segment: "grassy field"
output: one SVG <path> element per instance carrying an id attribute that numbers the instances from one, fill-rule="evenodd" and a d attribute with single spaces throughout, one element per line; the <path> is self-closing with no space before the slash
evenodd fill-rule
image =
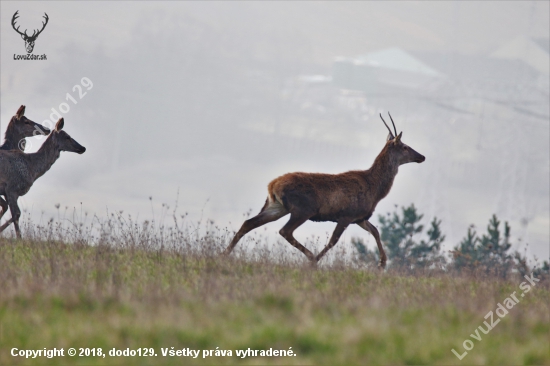
<path id="1" fill-rule="evenodd" d="M 143 231 L 134 236 L 120 234 L 114 239 L 105 235 L 94 245 L 88 245 L 85 240 L 73 240 L 71 245 L 55 239 L 55 231 L 38 239 L 34 234 L 23 240 L 0 237 L 0 364 L 162 365 L 175 364 L 353 364 L 370 365 L 433 364 L 550 365 L 550 319 L 549 314 L 550 292 L 547 280 L 542 280 L 521 297 L 520 283 L 526 279 L 512 278 L 506 280 L 470 275 L 433 274 L 403 275 L 389 270 L 382 274 L 350 263 L 338 263 L 312 268 L 298 260 L 271 260 L 267 252 L 253 258 L 237 255 L 227 259 L 208 254 L 219 250 L 221 238 L 210 235 L 195 239 L 195 250 L 175 236 L 171 242 L 181 244 L 177 250 L 158 242 L 150 248 L 139 243 L 149 242 Z M 481 340 L 474 340 L 476 327 L 483 326 L 487 312 L 492 311 L 515 291 L 519 301 L 487 335 L 478 330 Z M 65 357 L 28 359 L 11 355 L 12 348 L 23 350 L 63 348 Z M 292 350 L 293 355 L 281 357 L 237 356 L 237 350 Z M 109 350 L 153 348 L 157 356 L 110 357 Z M 71 357 L 66 354 L 69 348 L 100 348 L 105 356 Z M 162 350 L 190 349 L 201 351 L 197 358 L 186 356 L 162 356 Z M 474 347 L 460 361 L 450 350 L 464 354 L 463 342 L 469 339 Z M 232 356 L 215 356 L 217 350 L 231 351 Z M 212 350 L 212 356 L 203 357 L 203 350 Z"/>

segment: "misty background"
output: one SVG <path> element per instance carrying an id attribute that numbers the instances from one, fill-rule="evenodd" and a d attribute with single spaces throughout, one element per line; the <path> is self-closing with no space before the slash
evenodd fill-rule
<path id="1" fill-rule="evenodd" d="M 549 258 L 550 198 L 549 1 L 490 2 L 211 2 L 1 2 L 0 67 L 1 139 L 8 122 L 21 104 L 26 104 L 26 116 L 36 122 L 65 117 L 65 130 L 88 150 L 82 155 L 65 153 L 18 203 L 37 223 L 58 217 L 57 203 L 62 213 L 82 210 L 101 217 L 119 210 L 143 220 L 170 216 L 178 197 L 178 214 L 188 213 L 189 220 L 212 219 L 218 226 L 237 231 L 246 213 L 257 214 L 265 200 L 269 180 L 291 171 L 338 173 L 353 169 L 368 169 L 386 141 L 387 131 L 377 113 L 390 111 L 406 143 L 427 157 L 425 163 L 402 165 L 389 195 L 379 204 L 371 222 L 377 225 L 377 216 L 414 202 L 428 224 L 434 215 L 441 219 L 447 250 L 459 243 L 472 223 L 483 233 L 492 213 L 511 224 L 514 250 L 528 245 L 528 255 Z M 14 55 L 26 54 L 22 38 L 12 29 L 11 18 L 18 9 L 20 30 L 40 28 L 46 11 L 50 21 L 36 41 L 34 55 L 47 54 L 47 61 L 14 61 Z M 307 222 L 295 232 L 299 242 L 315 236 L 321 238 L 314 252 L 324 247 L 335 224 Z M 372 248 L 375 240 L 358 227 L 349 227 L 338 246 L 350 246 L 351 236 L 362 236 Z M 256 230 L 273 239 L 287 217 Z M 81 98 L 77 87 L 85 76 L 94 84 Z M 36 151 L 44 139 L 29 138 L 27 152 Z M 60 103 L 67 103 L 71 110 L 61 113 Z"/>

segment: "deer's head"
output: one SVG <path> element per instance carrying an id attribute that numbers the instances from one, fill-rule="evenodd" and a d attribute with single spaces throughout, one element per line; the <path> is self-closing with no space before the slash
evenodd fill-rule
<path id="1" fill-rule="evenodd" d="M 69 134 L 62 130 L 64 126 L 64 119 L 60 118 L 56 124 L 54 131 L 52 133 L 52 138 L 54 138 L 56 144 L 59 151 L 63 151 L 74 152 L 80 154 L 84 153 L 87 149 L 81 145 L 69 135 Z"/>
<path id="2" fill-rule="evenodd" d="M 381 114 L 379 115 L 387 128 L 389 132 L 385 148 L 392 157 L 397 161 L 398 165 L 400 165 L 412 162 L 421 163 L 425 161 L 425 157 L 401 141 L 402 133 L 401 131 L 398 135 L 392 117 L 388 112 L 394 129 L 395 135 L 391 130 L 384 120 Z"/>
<path id="3" fill-rule="evenodd" d="M 25 42 L 25 46 L 27 53 L 31 54 L 34 48 L 35 42 L 39 34 L 43 31 L 47 24 L 49 19 L 48 15 L 45 13 L 44 17 L 46 21 L 41 24 L 43 24 L 42 29 L 38 30 L 34 30 L 32 35 L 30 37 L 27 33 L 27 29 L 23 32 L 19 31 L 19 25 L 16 29 L 16 20 L 19 16 L 17 10 L 12 18 L 12 26 L 15 31 L 20 34 L 22 38 Z"/>
<path id="4" fill-rule="evenodd" d="M 14 139 L 16 143 L 23 139 L 27 137 L 32 137 L 38 135 L 46 135 L 50 133 L 49 129 L 25 117 L 25 106 L 21 105 L 14 116 L 11 119 L 6 130 L 6 139 Z"/>

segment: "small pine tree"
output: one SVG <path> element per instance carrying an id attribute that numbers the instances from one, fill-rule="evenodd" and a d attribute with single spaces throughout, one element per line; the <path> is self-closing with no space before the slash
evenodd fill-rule
<path id="1" fill-rule="evenodd" d="M 477 248 L 477 244 L 479 239 L 473 225 L 471 225 L 468 229 L 467 235 L 461 242 L 458 247 L 455 247 L 454 256 L 454 260 L 453 265 L 457 268 L 462 268 L 471 264 L 475 265 L 479 264 L 481 255 Z"/>
<path id="2" fill-rule="evenodd" d="M 387 213 L 386 217 L 382 215 L 379 216 L 381 239 L 385 247 L 388 258 L 388 267 L 408 269 L 428 268 L 432 266 L 443 267 L 446 262 L 445 257 L 441 253 L 441 244 L 445 238 L 440 229 L 441 221 L 434 218 L 430 224 L 430 228 L 427 232 L 427 239 L 422 239 L 418 241 L 417 236 L 423 233 L 424 227 L 420 222 L 424 216 L 418 213 L 413 203 L 408 207 L 402 207 L 401 216 L 396 212 L 392 213 Z M 353 238 L 352 242 L 355 246 L 358 252 L 360 261 L 361 260 L 369 265 L 376 265 L 378 261 L 379 255 L 377 250 L 373 251 L 369 250 L 364 244 L 361 239 Z"/>
<path id="3" fill-rule="evenodd" d="M 483 270 L 487 273 L 491 273 L 503 277 L 507 276 L 513 268 L 517 268 L 522 262 L 525 267 L 527 262 L 518 251 L 512 254 L 508 253 L 511 247 L 510 238 L 510 226 L 506 221 L 504 224 L 504 236 L 501 235 L 500 226 L 500 222 L 495 214 L 493 215 L 487 227 L 487 233 L 479 237 L 471 225 L 466 236 L 457 247 L 454 248 L 454 255 L 453 268 L 460 270 L 466 268 L 472 269 L 479 268 Z"/>
<path id="4" fill-rule="evenodd" d="M 550 264 L 548 261 L 544 261 L 542 266 L 539 268 L 535 268 L 533 271 L 534 276 L 538 278 L 542 278 L 547 279 L 550 277 Z"/>

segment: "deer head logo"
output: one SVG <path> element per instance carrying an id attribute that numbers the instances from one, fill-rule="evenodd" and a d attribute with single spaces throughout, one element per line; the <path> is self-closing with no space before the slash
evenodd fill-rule
<path id="1" fill-rule="evenodd" d="M 19 16 L 17 10 L 12 18 L 12 26 L 15 31 L 20 34 L 22 38 L 25 42 L 26 51 L 30 54 L 34 48 L 35 42 L 39 34 L 43 31 L 47 24 L 49 19 L 48 15 L 45 13 L 44 17 L 46 21 L 41 24 L 43 24 L 42 29 L 38 30 L 34 30 L 32 35 L 30 37 L 27 33 L 27 29 L 22 33 L 19 29 L 18 25 L 16 29 L 16 20 Z"/>

